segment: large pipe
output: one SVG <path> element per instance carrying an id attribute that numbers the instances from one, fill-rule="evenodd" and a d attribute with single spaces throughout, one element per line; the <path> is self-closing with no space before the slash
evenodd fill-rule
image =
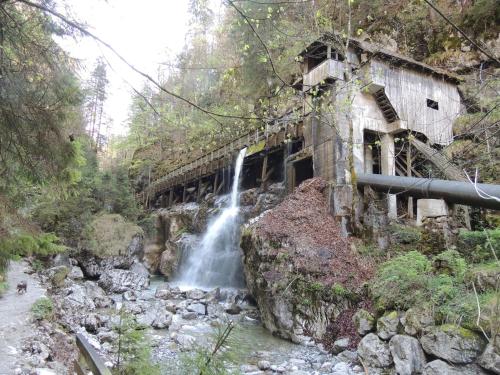
<path id="1" fill-rule="evenodd" d="M 372 174 L 359 174 L 356 179 L 358 187 L 368 186 L 377 191 L 387 193 L 398 193 L 411 196 L 418 198 L 426 198 L 443 199 L 447 202 L 487 208 L 496 210 L 500 210 L 500 185 L 486 184 L 474 184 L 467 182 L 422 178 L 406 177 Z M 489 199 L 480 196 L 487 195 L 498 198 L 496 199 Z"/>

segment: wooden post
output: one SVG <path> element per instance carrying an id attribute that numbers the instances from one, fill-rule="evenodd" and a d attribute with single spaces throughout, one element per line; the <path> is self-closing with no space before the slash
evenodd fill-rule
<path id="1" fill-rule="evenodd" d="M 172 188 L 169 192 L 168 207 L 171 207 L 174 201 L 174 187 L 172 187 Z"/>
<path id="2" fill-rule="evenodd" d="M 267 168 L 268 160 L 268 156 L 267 153 L 264 157 L 263 161 L 261 177 L 261 189 L 264 191 L 268 190 L 267 189 Z"/>
<path id="3" fill-rule="evenodd" d="M 406 157 L 407 171 L 407 177 L 411 177 L 412 173 L 411 171 L 412 167 L 411 146 L 411 142 L 409 138 L 408 140 L 408 148 Z M 408 199 L 408 216 L 409 220 L 414 218 L 414 214 L 413 197 L 409 196 Z"/>
<path id="4" fill-rule="evenodd" d="M 183 187 L 183 190 L 182 203 L 185 203 L 186 201 L 187 193 L 187 189 L 185 184 Z"/>
<path id="5" fill-rule="evenodd" d="M 201 178 L 200 178 L 198 182 L 197 195 L 197 202 L 200 202 L 202 195 L 204 192 L 204 185 Z"/>
<path id="6" fill-rule="evenodd" d="M 215 195 L 218 189 L 219 172 L 220 171 L 216 170 L 214 179 L 213 192 Z"/>

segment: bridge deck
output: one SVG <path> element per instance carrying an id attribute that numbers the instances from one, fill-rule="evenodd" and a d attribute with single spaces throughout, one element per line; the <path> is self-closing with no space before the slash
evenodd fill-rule
<path id="1" fill-rule="evenodd" d="M 265 131 L 259 130 L 253 131 L 233 140 L 210 152 L 175 169 L 150 184 L 142 193 L 138 194 L 138 200 L 146 203 L 151 199 L 175 187 L 188 184 L 205 177 L 212 175 L 219 170 L 233 164 L 233 155 L 244 147 L 248 147 L 251 152 L 252 146 L 256 146 L 265 141 L 262 148 L 270 148 L 278 145 L 284 142 L 287 137 L 300 137 L 303 133 L 303 127 L 302 123 L 292 122 L 291 118 L 284 118 L 276 122 L 272 125 L 268 125 Z"/>

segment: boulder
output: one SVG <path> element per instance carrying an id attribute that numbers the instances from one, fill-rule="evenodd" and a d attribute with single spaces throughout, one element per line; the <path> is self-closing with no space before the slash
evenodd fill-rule
<path id="1" fill-rule="evenodd" d="M 197 300 L 204 298 L 206 294 L 207 293 L 199 289 L 193 289 L 186 292 L 186 298 L 190 299 Z"/>
<path id="2" fill-rule="evenodd" d="M 108 292 L 115 293 L 122 293 L 128 290 L 132 290 L 143 289 L 149 285 L 149 281 L 148 277 L 138 274 L 128 270 L 117 269 L 113 269 L 107 271 L 100 276 L 98 283 L 98 285 Z"/>
<path id="3" fill-rule="evenodd" d="M 379 368 L 383 368 L 388 367 L 393 363 L 393 360 L 389 349 L 389 345 L 383 341 L 376 335 L 372 333 L 368 333 L 361 341 L 358 346 L 358 356 L 362 359 L 364 364 L 369 367 Z"/>
<path id="4" fill-rule="evenodd" d="M 363 309 L 360 309 L 354 314 L 353 319 L 357 332 L 362 336 L 363 336 L 370 332 L 374 330 L 375 324 L 375 320 L 372 314 L 367 311 Z"/>
<path id="5" fill-rule="evenodd" d="M 426 308 L 421 308 L 417 307 L 415 308 L 410 308 L 406 313 L 402 315 L 401 320 L 404 330 L 406 334 L 414 336 L 422 333 L 425 329 L 429 327 L 434 326 L 435 322 L 433 314 L 431 310 Z"/>
<path id="6" fill-rule="evenodd" d="M 165 244 L 165 250 L 162 252 L 158 269 L 158 271 L 168 279 L 171 279 L 178 267 L 180 261 L 181 253 L 176 243 L 168 240 Z"/>
<path id="7" fill-rule="evenodd" d="M 498 334 L 486 347 L 485 351 L 483 353 L 479 358 L 477 362 L 480 366 L 496 374 L 500 374 L 500 337 Z"/>
<path id="8" fill-rule="evenodd" d="M 161 286 L 157 287 L 155 294 L 155 297 L 160 299 L 164 299 L 165 300 L 173 298 L 173 294 L 171 290 L 168 286 L 169 285 L 164 285 L 166 286 Z"/>
<path id="9" fill-rule="evenodd" d="M 173 338 L 176 343 L 181 347 L 181 350 L 188 350 L 186 351 L 193 349 L 194 346 L 196 342 L 196 340 L 193 336 L 185 334 L 175 334 Z"/>
<path id="10" fill-rule="evenodd" d="M 338 354 L 349 348 L 350 343 L 350 339 L 348 338 L 341 338 L 339 339 L 334 341 L 332 348 L 332 352 L 335 354 Z"/>
<path id="11" fill-rule="evenodd" d="M 204 304 L 200 303 L 193 303 L 189 305 L 188 304 L 187 309 L 188 311 L 197 313 L 199 315 L 206 315 L 206 307 Z"/>
<path id="12" fill-rule="evenodd" d="M 426 353 L 456 364 L 465 364 L 472 363 L 482 352 L 486 345 L 485 340 L 477 333 L 461 327 L 453 325 L 443 325 L 434 327 L 420 339 L 423 348 Z"/>
<path id="13" fill-rule="evenodd" d="M 45 271 L 45 273 L 53 286 L 56 287 L 60 287 L 64 286 L 64 283 L 70 271 L 69 267 L 65 266 L 66 265 L 63 265 L 59 266 L 53 267 Z"/>
<path id="14" fill-rule="evenodd" d="M 106 295 L 105 291 L 99 286 L 94 282 L 89 280 L 85 281 L 83 285 L 85 289 L 85 292 L 88 298 L 93 301 L 93 302 L 97 308 L 107 308 L 113 305 L 113 301 L 110 297 Z"/>
<path id="15" fill-rule="evenodd" d="M 396 372 L 400 375 L 422 374 L 426 361 L 425 355 L 418 340 L 414 337 L 403 335 L 394 335 L 389 343 L 390 352 L 391 352 L 395 366 Z"/>
<path id="16" fill-rule="evenodd" d="M 77 266 L 72 266 L 70 271 L 68 275 L 69 278 L 75 280 L 80 280 L 84 278 L 84 276 L 83 272 L 81 268 Z"/>
<path id="17" fill-rule="evenodd" d="M 377 333 L 380 338 L 384 340 L 388 340 L 392 337 L 397 334 L 400 327 L 400 317 L 397 311 L 392 311 L 390 312 L 386 312 L 383 316 L 378 319 L 377 324 Z"/>
<path id="18" fill-rule="evenodd" d="M 453 366 L 441 360 L 435 360 L 426 364 L 422 375 L 487 375 L 488 373 L 475 364 L 471 364 L 463 366 Z"/>
<path id="19" fill-rule="evenodd" d="M 153 328 L 160 329 L 168 328 L 172 322 L 172 314 L 166 311 L 163 312 L 159 311 L 155 317 L 151 325 Z"/>
<path id="20" fill-rule="evenodd" d="M 150 274 L 148 270 L 145 266 L 145 265 L 138 261 L 135 261 L 130 267 L 130 271 L 134 272 L 140 275 L 142 275 L 146 277 L 149 277 Z"/>
<path id="21" fill-rule="evenodd" d="M 144 254 L 142 259 L 145 266 L 150 273 L 154 273 L 158 272 L 162 253 L 165 250 L 161 244 L 153 243 L 148 243 L 144 248 Z"/>

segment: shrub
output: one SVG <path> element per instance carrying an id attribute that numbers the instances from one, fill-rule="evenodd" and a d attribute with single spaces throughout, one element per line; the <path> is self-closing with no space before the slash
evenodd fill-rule
<path id="1" fill-rule="evenodd" d="M 371 287 L 372 294 L 377 303 L 377 307 L 381 309 L 407 309 L 414 306 L 420 306 L 424 304 L 430 304 L 434 306 L 439 306 L 458 296 L 465 288 L 463 281 L 467 265 L 456 251 L 448 250 L 434 257 L 433 264 L 425 256 L 415 251 L 399 256 L 382 264 Z M 431 264 L 443 266 L 433 268 Z"/>
<path id="2" fill-rule="evenodd" d="M 461 282 L 463 280 L 467 267 L 467 265 L 465 261 L 456 250 L 446 250 L 433 258 L 433 264 L 435 272 L 444 273 L 454 277 Z"/>
<path id="3" fill-rule="evenodd" d="M 492 230 L 474 231 L 468 231 L 462 230 L 459 234 L 457 249 L 464 258 L 473 263 L 479 263 L 494 259 L 493 252 L 497 253 L 497 258 L 500 254 L 500 227 Z"/>
<path id="4" fill-rule="evenodd" d="M 33 316 L 36 320 L 44 320 L 44 319 L 48 320 L 52 318 L 53 314 L 53 309 L 54 309 L 53 305 L 52 300 L 46 297 L 41 297 L 43 298 L 38 299 L 33 305 L 31 309 Z"/>
<path id="5" fill-rule="evenodd" d="M 115 344 L 120 360 L 119 366 L 114 373 L 124 375 L 159 375 L 160 371 L 159 366 L 151 363 L 151 345 L 142 328 L 136 321 L 134 317 L 128 314 L 123 313 L 120 324 L 112 328 L 119 334 L 119 339 Z"/>

